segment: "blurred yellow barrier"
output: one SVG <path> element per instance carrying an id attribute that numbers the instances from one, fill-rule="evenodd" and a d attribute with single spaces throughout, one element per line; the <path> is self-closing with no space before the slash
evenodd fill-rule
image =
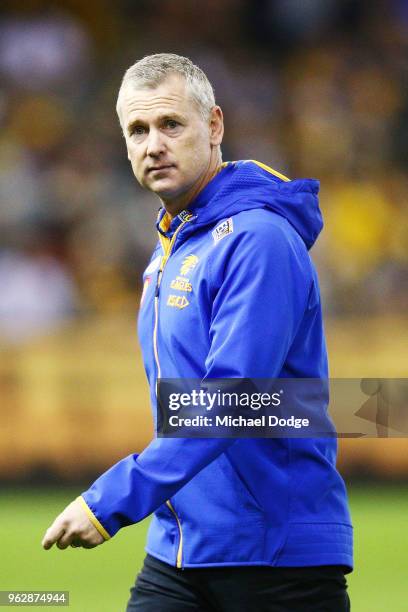
<path id="1" fill-rule="evenodd" d="M 20 476 L 34 467 L 45 467 L 71 477 L 93 469 L 97 471 L 129 453 L 141 450 L 152 437 L 152 427 L 147 386 L 136 339 L 134 319 L 104 319 L 71 325 L 56 335 L 17 349 L 3 349 L 0 354 L 0 476 Z"/>

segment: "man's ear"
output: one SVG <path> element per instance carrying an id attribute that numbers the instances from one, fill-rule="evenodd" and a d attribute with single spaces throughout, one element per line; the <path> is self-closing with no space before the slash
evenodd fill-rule
<path id="1" fill-rule="evenodd" d="M 211 145 L 215 146 L 219 146 L 222 142 L 224 131 L 224 127 L 223 114 L 222 109 L 218 106 L 214 106 L 211 110 L 209 121 L 210 133 L 210 141 Z"/>

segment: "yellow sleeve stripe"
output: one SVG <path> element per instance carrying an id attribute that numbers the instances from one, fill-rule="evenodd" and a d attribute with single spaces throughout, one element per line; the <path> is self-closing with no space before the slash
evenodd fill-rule
<path id="1" fill-rule="evenodd" d="M 256 160 L 249 160 L 256 164 L 260 167 L 274 175 L 286 182 L 290 181 L 290 179 L 284 175 L 275 170 L 263 163 Z"/>
<path id="2" fill-rule="evenodd" d="M 80 501 L 90 520 L 95 527 L 104 538 L 105 540 L 109 540 L 111 537 L 109 534 L 100 522 L 96 517 L 87 504 L 82 496 L 80 496 L 76 499 Z"/>

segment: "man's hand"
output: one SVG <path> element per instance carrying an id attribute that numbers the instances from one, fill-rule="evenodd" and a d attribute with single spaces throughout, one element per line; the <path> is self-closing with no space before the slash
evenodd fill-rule
<path id="1" fill-rule="evenodd" d="M 42 542 L 43 549 L 49 550 L 55 542 L 58 548 L 65 549 L 70 545 L 74 547 L 92 548 L 102 544 L 105 540 L 103 537 L 91 522 L 85 510 L 78 499 L 69 504 L 59 516 L 55 520 L 51 526 L 46 532 Z"/>

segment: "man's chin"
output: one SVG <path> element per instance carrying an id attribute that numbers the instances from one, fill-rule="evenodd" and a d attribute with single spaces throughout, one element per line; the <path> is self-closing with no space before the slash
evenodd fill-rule
<path id="1" fill-rule="evenodd" d="M 160 180 L 154 181 L 146 187 L 148 189 L 159 197 L 163 199 L 171 199 L 179 196 L 183 192 L 183 188 L 179 185 L 175 184 L 174 182 L 167 179 Z"/>

